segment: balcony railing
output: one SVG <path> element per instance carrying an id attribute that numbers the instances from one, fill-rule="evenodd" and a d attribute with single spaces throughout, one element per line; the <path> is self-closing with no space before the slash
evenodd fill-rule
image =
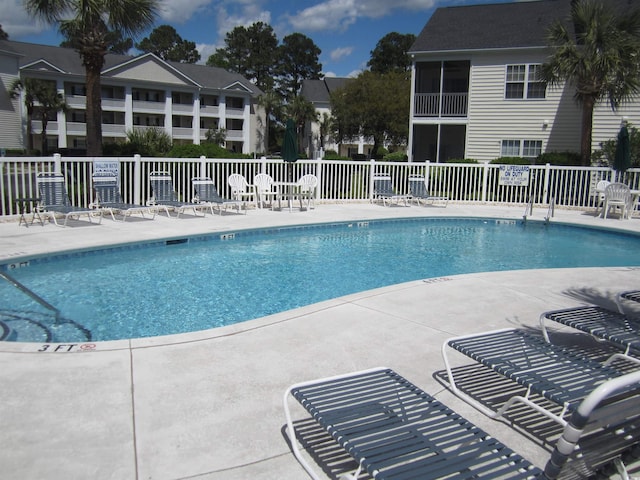
<path id="1" fill-rule="evenodd" d="M 409 193 L 408 178 L 413 175 L 425 176 L 429 192 L 436 196 L 447 196 L 451 202 L 471 204 L 475 203 L 520 206 L 525 207 L 531 200 L 536 208 L 547 208 L 553 198 L 556 208 L 594 209 L 600 200 L 594 186 L 600 179 L 623 181 L 635 189 L 640 188 L 640 168 L 628 169 L 622 177 L 607 167 L 569 167 L 545 165 L 530 166 L 528 185 L 522 186 L 502 185 L 500 181 L 500 165 L 486 164 L 455 164 L 322 160 L 298 160 L 293 165 L 295 179 L 307 173 L 314 173 L 319 178 L 318 201 L 343 203 L 369 201 L 372 197 L 372 178 L 374 174 L 387 173 L 393 178 L 395 189 L 400 193 Z M 107 159 L 120 163 L 122 195 L 127 203 L 144 204 L 151 196 L 148 179 L 149 172 L 156 170 L 168 171 L 173 178 L 178 195 L 185 200 L 192 197 L 191 177 L 208 176 L 213 179 L 223 197 L 231 196 L 227 181 L 230 173 L 241 173 L 251 183 L 257 173 L 266 172 L 277 181 L 288 179 L 287 164 L 279 159 L 255 159 L 249 160 L 193 158 L 146 158 L 136 156 Z M 38 173 L 54 171 L 64 172 L 73 205 L 88 206 L 93 200 L 91 177 L 93 170 L 93 158 L 54 156 L 52 157 L 0 157 L 0 164 L 3 174 L 0 184 L 0 215 L 17 215 L 16 199 L 37 197 L 36 177 Z"/>
<path id="2" fill-rule="evenodd" d="M 467 115 L 468 101 L 468 93 L 446 93 L 442 94 L 432 93 L 416 93 L 414 99 L 414 116 L 419 117 L 463 117 Z"/>

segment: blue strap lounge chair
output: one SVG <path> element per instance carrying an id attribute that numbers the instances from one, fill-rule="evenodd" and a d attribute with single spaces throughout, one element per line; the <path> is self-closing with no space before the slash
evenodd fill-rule
<path id="1" fill-rule="evenodd" d="M 222 214 L 222 208 L 226 209 L 229 205 L 235 207 L 239 214 L 244 202 L 240 200 L 231 199 L 227 199 L 220 196 L 216 187 L 211 178 L 207 177 L 196 177 L 192 179 L 192 184 L 196 193 L 195 201 L 205 205 L 210 208 L 212 215 L 214 214 L 213 208 L 215 205 L 218 209 L 221 216 Z"/>
<path id="2" fill-rule="evenodd" d="M 384 207 L 389 201 L 389 204 L 396 203 L 398 206 L 402 200 L 405 206 L 409 206 L 410 195 L 399 194 L 394 190 L 391 178 L 389 175 L 377 175 L 373 177 L 373 196 L 374 200 L 382 200 Z"/>
<path id="3" fill-rule="evenodd" d="M 355 480 L 364 470 L 374 479 L 383 480 L 418 479 L 425 480 L 446 479 L 536 479 L 583 478 L 613 462 L 623 469 L 622 456 L 639 445 L 640 435 L 640 371 L 617 378 L 594 390 L 576 409 L 543 470 L 539 469 L 509 448 L 392 370 L 384 367 L 295 384 L 287 389 L 284 396 L 286 430 L 294 456 L 313 479 L 327 478 L 318 476 L 304 454 L 298 438 L 305 434 L 295 430 L 289 402 L 294 398 L 333 440 L 356 461 L 355 471 L 339 478 Z M 326 446 L 314 433 L 314 443 Z M 324 456 L 327 463 L 331 461 L 323 449 L 318 456 Z M 595 423 L 594 417 L 598 418 L 605 426 Z"/>
<path id="4" fill-rule="evenodd" d="M 408 180 L 411 199 L 419 206 L 421 201 L 427 204 L 433 204 L 436 202 L 444 203 L 445 208 L 448 203 L 448 196 L 438 196 L 430 195 L 427 189 L 425 178 L 420 176 L 410 176 Z"/>
<path id="5" fill-rule="evenodd" d="M 592 305 L 574 307 L 544 312 L 540 317 L 540 323 L 545 339 L 550 342 L 545 320 L 549 320 L 575 329 L 591 335 L 599 339 L 607 341 L 623 350 L 623 352 L 614 354 L 606 361 L 607 365 L 616 359 L 622 358 L 634 363 L 640 363 L 640 319 L 598 306 Z M 630 297 L 631 293 L 626 295 Z"/>
<path id="6" fill-rule="evenodd" d="M 500 418 L 513 406 L 519 403 L 524 404 L 562 425 L 566 424 L 565 416 L 575 410 L 582 400 L 597 386 L 624 373 L 586 357 L 578 351 L 568 347 L 550 344 L 541 335 L 534 335 L 518 329 L 503 329 L 451 338 L 445 341 L 442 348 L 442 353 L 449 385 L 452 392 L 491 418 Z M 524 394 L 517 393 L 512 396 L 496 411 L 458 388 L 450 359 L 446 353 L 451 350 L 459 352 L 526 389 Z M 534 400 L 536 394 L 561 407 L 559 414 Z"/>
<path id="7" fill-rule="evenodd" d="M 196 216 L 198 210 L 208 209 L 207 205 L 193 202 L 179 200 L 173 184 L 172 178 L 168 172 L 154 171 L 149 174 L 150 183 L 153 197 L 149 204 L 164 207 L 168 216 L 170 216 L 168 209 L 170 208 L 176 211 L 176 218 L 186 210 L 192 210 Z M 204 211 L 202 215 L 204 218 Z"/>
<path id="8" fill-rule="evenodd" d="M 145 214 L 150 214 L 153 220 L 157 212 L 157 207 L 131 204 L 123 201 L 120 190 L 117 178 L 110 175 L 93 175 L 92 179 L 95 196 L 95 205 L 100 208 L 109 213 L 115 222 L 117 213 L 121 214 L 123 223 L 128 215 L 139 214 L 145 219 Z"/>
<path id="9" fill-rule="evenodd" d="M 65 180 L 63 175 L 59 173 L 40 173 L 37 177 L 37 183 L 40 197 L 37 211 L 45 213 L 53 219 L 55 224 L 59 225 L 56 217 L 59 213 L 64 216 L 64 221 L 63 226 L 67 226 L 67 222 L 70 217 L 78 218 L 81 216 L 87 216 L 89 222 L 93 223 L 92 217 L 98 215 L 100 224 L 102 220 L 102 210 L 72 206 L 65 184 Z"/>

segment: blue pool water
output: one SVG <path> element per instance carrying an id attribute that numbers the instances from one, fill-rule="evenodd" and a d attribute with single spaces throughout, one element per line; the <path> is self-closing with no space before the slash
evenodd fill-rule
<path id="1" fill-rule="evenodd" d="M 409 219 L 404 220 L 359 222 L 229 233 L 34 260 L 21 268 L 4 268 L 7 273 L 61 311 L 62 321 L 57 323 L 50 313 L 12 285 L 0 279 L 0 320 L 12 327 L 15 341 L 58 342 L 98 341 L 153 336 L 201 330 L 240 322 L 360 291 L 413 280 L 476 272 L 540 268 L 640 265 L 640 237 L 586 228 L 492 219 Z"/>

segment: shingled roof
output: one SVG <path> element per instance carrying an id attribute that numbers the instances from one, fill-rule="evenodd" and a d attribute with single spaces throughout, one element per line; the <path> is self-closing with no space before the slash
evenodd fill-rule
<path id="1" fill-rule="evenodd" d="M 0 50 L 14 54 L 19 58 L 19 64 L 21 68 L 30 65 L 36 65 L 44 62 L 52 68 L 65 74 L 81 76 L 85 76 L 85 69 L 78 53 L 73 49 L 51 46 L 11 41 L 0 41 Z M 224 89 L 236 84 L 240 84 L 254 95 L 261 95 L 261 90 L 250 82 L 242 75 L 229 72 L 223 69 L 199 64 L 189 64 L 165 61 L 158 59 L 159 62 L 164 63 L 189 79 L 195 84 L 207 89 Z M 109 71 L 115 69 L 119 66 L 123 66 L 147 55 L 136 56 L 107 54 L 105 58 L 104 77 L 109 77 Z"/>
<path id="2" fill-rule="evenodd" d="M 481 50 L 543 47 L 547 45 L 546 36 L 548 28 L 555 19 L 568 19 L 571 11 L 571 0 L 538 0 L 536 1 L 518 1 L 514 2 L 440 8 L 436 10 L 410 49 L 409 53 L 448 51 Z M 638 6 L 637 0 L 606 0 L 607 5 L 613 5 L 622 11 Z"/>
<path id="3" fill-rule="evenodd" d="M 304 80 L 302 85 L 301 94 L 306 100 L 315 104 L 322 103 L 330 103 L 330 94 L 337 89 L 343 87 L 350 78 L 344 77 L 325 77 L 324 79 L 318 80 Z"/>

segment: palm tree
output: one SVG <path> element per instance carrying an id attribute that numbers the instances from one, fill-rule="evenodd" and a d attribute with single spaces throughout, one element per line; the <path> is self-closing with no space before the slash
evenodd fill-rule
<path id="1" fill-rule="evenodd" d="M 24 5 L 28 13 L 43 20 L 49 24 L 59 24 L 59 29 L 63 36 L 75 46 L 85 66 L 87 95 L 86 102 L 87 144 L 87 156 L 101 156 L 102 149 L 101 73 L 114 31 L 120 31 L 123 35 L 136 36 L 152 26 L 159 7 L 159 0 L 25 0 Z"/>
<path id="2" fill-rule="evenodd" d="M 42 82 L 42 86 L 36 92 L 36 99 L 39 105 L 36 108 L 40 113 L 42 125 L 41 138 L 41 151 L 43 156 L 47 156 L 47 127 L 50 116 L 60 111 L 66 111 L 67 107 L 62 94 L 58 93 L 54 83 L 50 82 Z"/>
<path id="3" fill-rule="evenodd" d="M 258 105 L 264 109 L 265 113 L 265 134 L 264 147 L 265 153 L 269 153 L 269 137 L 271 117 L 278 118 L 280 117 L 283 102 L 280 96 L 274 90 L 270 90 L 258 97 Z"/>
<path id="4" fill-rule="evenodd" d="M 310 121 L 313 122 L 318 120 L 318 114 L 314 105 L 302 96 L 298 95 L 291 99 L 291 101 L 287 104 L 285 108 L 287 116 L 293 119 L 295 123 L 298 137 L 298 148 L 300 152 L 303 143 L 301 136 L 302 136 L 306 122 Z"/>
<path id="5" fill-rule="evenodd" d="M 573 0 L 570 19 L 567 23 L 560 20 L 553 23 L 548 32 L 548 42 L 552 51 L 549 61 L 542 66 L 542 78 L 551 85 L 557 85 L 565 82 L 575 87 L 575 99 L 582 108 L 581 131 L 581 163 L 586 166 L 590 165 L 594 107 L 600 100 L 608 100 L 613 111 L 640 91 L 640 10 L 617 12 L 611 4 L 596 0 Z"/>
<path id="6" fill-rule="evenodd" d="M 20 98 L 21 94 L 24 93 L 23 97 L 27 116 L 26 130 L 27 144 L 27 154 L 31 153 L 33 150 L 33 144 L 32 123 L 35 106 L 35 93 L 38 88 L 37 82 L 40 81 L 30 78 L 23 79 L 17 78 L 12 83 L 8 91 L 9 94 L 12 99 Z"/>

